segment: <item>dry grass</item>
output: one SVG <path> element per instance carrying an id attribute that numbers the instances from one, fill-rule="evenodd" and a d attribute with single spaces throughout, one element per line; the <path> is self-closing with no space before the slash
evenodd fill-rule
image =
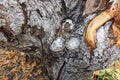
<path id="1" fill-rule="evenodd" d="M 47 76 L 42 72 L 41 65 L 39 61 L 40 60 L 38 60 L 34 58 L 27 60 L 26 54 L 23 52 L 16 51 L 14 50 L 10 50 L 10 51 L 3 49 L 5 50 L 1 49 L 0 50 L 0 80 L 48 80 Z"/>

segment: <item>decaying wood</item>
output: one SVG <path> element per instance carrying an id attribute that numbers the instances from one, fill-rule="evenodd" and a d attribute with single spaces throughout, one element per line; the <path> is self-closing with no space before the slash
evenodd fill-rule
<path id="1" fill-rule="evenodd" d="M 105 23 L 109 20 L 113 18 L 115 19 L 113 26 L 113 30 L 115 37 L 116 37 L 115 42 L 116 45 L 120 45 L 120 39 L 119 34 L 120 36 L 119 25 L 119 21 L 120 23 L 119 17 L 119 13 L 118 13 L 120 9 L 120 5 L 119 7 L 120 4 L 115 4 L 115 5 L 111 7 L 114 9 L 108 10 L 107 10 L 103 12 L 92 20 L 89 24 L 87 28 L 85 37 L 86 41 L 90 47 L 90 50 L 92 50 L 96 48 L 96 31 Z"/>
<path id="2" fill-rule="evenodd" d="M 115 20 L 112 26 L 113 30 L 114 38 L 115 36 L 115 41 L 114 41 L 116 45 L 120 47 L 120 5 L 119 3 L 115 14 L 114 20 Z"/>
<path id="3" fill-rule="evenodd" d="M 86 40 L 91 49 L 97 48 L 96 47 L 95 39 L 96 35 L 96 31 L 107 21 L 113 18 L 115 13 L 114 9 L 113 11 L 108 10 L 104 12 L 103 12 L 92 20 L 88 25 L 87 30 L 86 28 L 86 32 L 85 35 L 86 33 L 85 38 Z"/>
<path id="4" fill-rule="evenodd" d="M 85 9 L 83 13 L 83 15 L 89 14 L 96 11 L 103 10 L 107 7 L 107 4 L 108 0 L 87 0 L 86 2 Z"/>

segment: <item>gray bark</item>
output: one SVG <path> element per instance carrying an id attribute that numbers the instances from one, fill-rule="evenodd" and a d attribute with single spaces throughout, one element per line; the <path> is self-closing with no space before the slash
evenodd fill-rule
<path id="1" fill-rule="evenodd" d="M 50 80 L 89 80 L 94 70 L 101 69 L 105 68 L 110 65 L 116 60 L 120 57 L 120 49 L 114 45 L 109 43 L 113 41 L 112 36 L 110 33 L 112 21 L 110 21 L 105 24 L 97 31 L 97 35 L 96 40 L 97 48 L 92 52 L 94 53 L 90 53 L 84 39 L 85 30 L 89 22 L 96 16 L 97 16 L 97 13 L 93 13 L 85 16 L 82 16 L 84 9 L 85 4 L 86 0 L 1 0 L 0 3 L 0 47 L 2 48 L 6 47 L 26 52 L 33 56 L 40 58 L 46 65 L 47 72 Z"/>

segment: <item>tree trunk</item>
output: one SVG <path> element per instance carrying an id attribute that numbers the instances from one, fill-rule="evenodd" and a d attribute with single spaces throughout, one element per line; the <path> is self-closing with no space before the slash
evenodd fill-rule
<path id="1" fill-rule="evenodd" d="M 111 25 L 113 21 L 112 20 L 103 25 L 97 32 L 96 42 L 97 48 L 91 53 L 90 53 L 87 45 L 85 42 L 84 38 L 85 30 L 88 24 L 94 17 L 98 15 L 99 12 L 88 14 L 90 15 L 85 15 L 83 16 L 86 0 L 2 0 L 0 3 L 0 47 L 3 48 L 7 47 L 11 49 L 21 50 L 22 51 L 29 53 L 30 55 L 38 57 L 42 62 L 46 64 L 46 67 L 48 75 L 50 80 L 89 80 L 94 70 L 101 69 L 105 68 L 111 64 L 120 57 L 120 49 L 112 44 L 113 39 L 111 37 L 112 34 L 110 33 L 111 29 L 110 25 Z"/>

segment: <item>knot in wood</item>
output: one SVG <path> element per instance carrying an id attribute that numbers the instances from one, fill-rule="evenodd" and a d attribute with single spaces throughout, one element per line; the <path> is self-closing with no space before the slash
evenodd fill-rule
<path id="1" fill-rule="evenodd" d="M 70 19 L 66 19 L 65 23 L 63 23 L 63 25 L 62 29 L 66 32 L 70 32 L 74 29 L 74 25 L 72 20 Z"/>

